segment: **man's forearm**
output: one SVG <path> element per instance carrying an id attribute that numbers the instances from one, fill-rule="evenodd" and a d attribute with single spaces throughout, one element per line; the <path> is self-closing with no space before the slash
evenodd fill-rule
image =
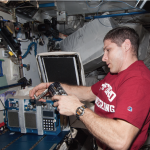
<path id="1" fill-rule="evenodd" d="M 128 149 L 130 145 L 132 140 L 131 141 L 132 137 L 134 140 L 134 136 L 133 138 L 131 133 L 131 139 L 126 139 L 126 133 L 127 131 L 121 127 L 120 127 L 121 125 L 119 121 L 113 119 L 105 118 L 99 116 L 93 112 L 89 109 L 87 109 L 89 108 L 85 109 L 85 112 L 83 116 L 80 116 L 80 120 L 84 123 L 88 130 L 99 140 L 103 143 L 104 143 L 109 147 L 116 150 L 124 149 Z"/>
<path id="2" fill-rule="evenodd" d="M 68 94 L 74 95 L 81 101 L 94 101 L 96 97 L 92 92 L 91 89 L 91 87 L 81 86 L 74 86 L 65 84 L 61 84 L 64 89 L 67 93 Z"/>

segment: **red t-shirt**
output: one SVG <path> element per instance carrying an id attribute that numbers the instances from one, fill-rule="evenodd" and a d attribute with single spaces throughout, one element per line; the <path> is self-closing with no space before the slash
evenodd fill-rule
<path id="1" fill-rule="evenodd" d="M 148 135 L 147 131 L 149 127 L 150 121 L 150 70 L 146 67 L 142 61 L 137 61 L 131 65 L 125 70 L 117 74 L 113 74 L 109 73 L 108 74 L 105 78 L 92 86 L 92 90 L 95 95 L 96 95 L 95 106 L 95 113 L 99 115 L 100 116 L 106 117 L 114 119 L 116 118 L 124 120 L 130 123 L 140 129 L 140 131 L 138 135 L 133 142 L 130 148 L 132 150 L 136 150 L 140 148 L 144 143 L 146 140 Z M 106 145 L 102 145 L 104 149 L 109 149 Z M 99 141 L 99 145 L 102 146 L 100 143 Z"/>

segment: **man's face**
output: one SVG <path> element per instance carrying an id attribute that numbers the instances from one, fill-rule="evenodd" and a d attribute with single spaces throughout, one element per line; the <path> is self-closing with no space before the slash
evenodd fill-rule
<path id="1" fill-rule="evenodd" d="M 102 61 L 107 62 L 105 63 L 109 66 L 107 67 L 110 68 L 110 72 L 113 73 L 118 73 L 122 71 L 123 69 L 123 65 L 125 58 L 124 60 L 124 55 L 122 45 L 121 47 L 117 46 L 117 44 L 111 42 L 111 40 L 105 40 L 104 43 L 104 54 L 102 60 Z"/>

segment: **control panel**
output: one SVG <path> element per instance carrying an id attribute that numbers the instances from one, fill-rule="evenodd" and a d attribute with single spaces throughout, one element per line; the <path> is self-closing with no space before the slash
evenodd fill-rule
<path id="1" fill-rule="evenodd" d="M 45 135 L 43 134 L 50 135 L 56 135 L 60 133 L 61 132 L 60 115 L 58 111 L 57 112 L 57 108 L 53 107 L 53 101 L 49 100 L 48 99 L 45 103 L 41 102 L 36 103 L 38 102 L 37 101 L 33 99 L 7 99 L 5 103 L 6 111 L 6 117 L 5 122 L 10 130 L 13 131 L 24 133 L 35 133 L 39 135 Z"/>

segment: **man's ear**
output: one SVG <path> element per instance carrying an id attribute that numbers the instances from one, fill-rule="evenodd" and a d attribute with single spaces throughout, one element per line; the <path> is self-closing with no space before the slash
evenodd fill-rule
<path id="1" fill-rule="evenodd" d="M 127 51 L 130 50 L 132 48 L 131 41 L 128 39 L 126 39 L 122 44 L 122 46 L 126 52 Z"/>

